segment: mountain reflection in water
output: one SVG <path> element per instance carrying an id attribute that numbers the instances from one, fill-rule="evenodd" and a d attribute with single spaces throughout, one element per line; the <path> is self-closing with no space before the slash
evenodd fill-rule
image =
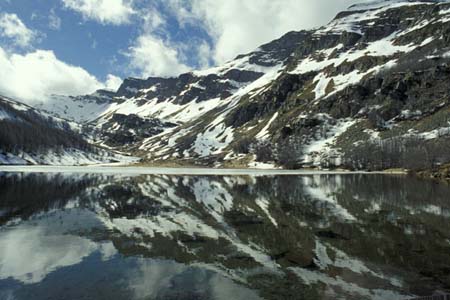
<path id="1" fill-rule="evenodd" d="M 450 289 L 450 187 L 402 176 L 372 175 L 256 176 L 146 176 L 45 174 L 0 174 L 0 299 L 16 300 L 29 299 L 137 299 L 345 299 L 407 299 L 411 296 L 426 295 Z"/>

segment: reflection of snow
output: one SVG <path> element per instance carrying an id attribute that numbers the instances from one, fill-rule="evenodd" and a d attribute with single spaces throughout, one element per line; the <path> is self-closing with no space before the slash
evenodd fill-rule
<path id="1" fill-rule="evenodd" d="M 321 271 L 316 271 L 300 268 L 290 268 L 307 285 L 322 283 L 327 285 L 327 292 L 334 296 L 342 294 L 342 290 L 351 295 L 366 297 L 377 300 L 392 299 L 405 299 L 406 297 L 400 293 L 393 290 L 381 289 L 372 289 L 368 287 L 364 287 L 364 282 L 367 282 L 367 276 L 372 276 L 388 282 L 394 287 L 402 287 L 402 283 L 398 279 L 380 274 L 368 268 L 362 261 L 350 257 L 340 250 L 316 240 L 315 254 L 316 254 L 315 262 L 319 267 Z M 328 275 L 327 271 L 331 267 L 336 268 L 340 268 L 351 271 L 357 276 L 360 276 L 363 281 L 357 284 L 353 282 L 348 282 L 347 279 L 336 276 Z M 335 256 L 332 260 L 327 253 L 334 253 Z"/>
<path id="2" fill-rule="evenodd" d="M 255 200 L 256 204 L 260 207 L 267 216 L 273 225 L 277 227 L 278 225 L 278 224 L 275 219 L 271 216 L 269 209 L 269 206 L 270 202 L 266 198 L 260 197 L 259 198 Z"/>
<path id="3" fill-rule="evenodd" d="M 357 296 L 367 297 L 368 299 L 379 300 L 384 300 L 388 299 L 397 300 L 406 299 L 409 297 L 393 291 L 382 289 L 372 289 L 361 287 L 354 283 L 348 282 L 338 276 L 336 277 L 329 276 L 326 274 L 313 271 L 307 269 L 297 268 L 290 268 L 294 273 L 302 279 L 305 283 L 309 285 L 319 283 L 319 282 L 327 285 L 328 294 L 329 292 L 333 296 L 342 295 L 342 290 L 352 295 Z"/>
<path id="4" fill-rule="evenodd" d="M 220 182 L 216 181 L 212 181 L 205 178 L 201 178 L 193 184 L 193 189 L 197 202 L 202 203 L 206 210 L 208 210 L 213 217 L 220 223 L 223 223 L 223 213 L 230 210 L 233 205 L 233 198 Z"/>
<path id="5" fill-rule="evenodd" d="M 218 232 L 212 227 L 205 224 L 198 218 L 184 212 L 178 213 L 165 213 L 152 218 L 144 217 L 132 219 L 120 218 L 110 220 L 104 219 L 105 223 L 113 230 L 117 230 L 126 236 L 133 237 L 135 234 L 135 229 L 138 228 L 142 230 L 148 237 L 153 237 L 157 234 L 167 237 L 172 237 L 172 233 L 179 232 L 183 232 L 191 236 L 199 235 L 203 237 L 207 237 L 213 239 L 218 239 L 219 237 Z"/>
<path id="6" fill-rule="evenodd" d="M 62 211 L 55 204 L 49 211 L 36 213 L 29 222 L 18 219 L 10 221 L 4 229 L 0 229 L 0 280 L 10 277 L 25 284 L 51 282 L 56 276 L 46 276 L 62 268 L 64 273 L 79 272 L 80 268 L 63 268 L 76 265 L 100 267 L 111 265 L 121 275 L 117 286 L 126 287 L 138 298 L 149 297 L 161 297 L 180 287 L 192 290 L 202 289 L 215 299 L 255 299 L 257 295 L 232 282 L 251 283 L 258 272 L 283 275 L 289 272 L 283 260 L 274 259 L 278 245 L 271 244 L 272 235 L 277 239 L 287 232 L 300 231 L 293 238 L 298 237 L 302 247 L 288 245 L 286 249 L 301 253 L 311 253 L 317 269 L 291 269 L 307 284 L 323 286 L 338 298 L 344 294 L 362 298 L 379 299 L 401 299 L 399 291 L 408 289 L 395 275 L 405 276 L 397 269 L 386 268 L 350 247 L 361 238 L 359 233 L 352 234 L 352 242 L 323 239 L 313 233 L 324 227 L 316 223 L 328 222 L 327 226 L 353 222 L 352 227 L 363 235 L 394 237 L 375 227 L 374 232 L 368 231 L 366 215 L 382 210 L 389 210 L 399 218 L 404 215 L 414 219 L 413 211 L 430 214 L 426 220 L 443 216 L 448 211 L 442 201 L 442 196 L 417 204 L 411 195 L 402 193 L 405 203 L 397 201 L 399 193 L 405 192 L 407 186 L 393 186 L 374 177 L 313 175 L 295 177 L 267 178 L 236 176 L 141 176 L 137 177 L 100 175 L 99 181 L 65 204 Z M 128 254 L 128 249 L 151 249 L 142 253 L 185 261 L 191 264 L 178 264 L 172 261 L 155 261 L 139 258 L 125 258 L 118 255 L 112 243 L 98 243 L 79 236 L 91 233 L 93 228 L 104 238 L 112 238 L 117 245 L 125 245 L 123 253 Z M 231 211 L 257 218 L 258 224 L 252 225 L 252 230 L 244 231 L 224 213 Z M 152 214 L 145 211 L 139 214 L 140 205 L 148 200 L 159 202 Z M 126 196 L 103 192 L 110 186 L 122 186 L 131 193 Z M 249 260 L 249 267 L 240 268 L 233 264 L 236 258 Z M 125 214 L 124 203 L 130 206 L 138 216 Z M 384 193 L 370 193 L 381 184 L 387 187 Z M 289 201 L 295 209 L 284 210 L 282 200 Z M 166 248 L 156 247 L 165 244 L 174 246 L 174 251 L 164 252 Z M 54 175 L 40 175 L 44 180 L 55 181 Z M 413 233 L 423 227 L 415 226 L 404 228 Z M 303 243 L 303 236 L 314 243 Z M 193 236 L 186 242 L 184 236 Z M 88 206 L 92 211 L 79 208 Z M 296 187 L 291 190 L 286 184 Z M 194 240 L 200 243 L 189 244 Z"/>
<path id="7" fill-rule="evenodd" d="M 401 287 L 402 285 L 401 281 L 395 278 L 383 275 L 370 269 L 361 261 L 357 259 L 349 257 L 348 255 L 340 250 L 329 245 L 321 243 L 319 240 L 316 240 L 316 247 L 315 252 L 317 257 L 315 261 L 318 266 L 323 270 L 328 268 L 329 266 L 333 266 L 339 268 L 351 270 L 353 272 L 359 274 L 369 274 L 372 276 L 389 281 L 392 286 Z M 330 250 L 334 254 L 334 260 L 331 260 L 328 255 Z"/>
<path id="8" fill-rule="evenodd" d="M 319 201 L 319 204 L 328 210 L 332 212 L 333 215 L 344 221 L 356 221 L 356 218 L 344 207 L 339 204 L 334 194 L 337 190 L 336 186 L 330 185 L 327 181 L 321 182 L 320 176 L 316 176 L 312 177 L 303 177 L 305 188 L 305 192 L 314 200 Z M 340 181 L 336 181 L 337 183 Z"/>

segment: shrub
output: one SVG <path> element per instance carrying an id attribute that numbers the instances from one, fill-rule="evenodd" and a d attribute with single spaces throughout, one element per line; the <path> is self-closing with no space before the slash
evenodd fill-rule
<path id="1" fill-rule="evenodd" d="M 256 157 L 256 161 L 260 162 L 264 162 L 273 161 L 274 159 L 274 155 L 273 151 L 272 146 L 269 142 L 260 142 L 255 145 L 255 149 L 254 150 Z"/>
<path id="2" fill-rule="evenodd" d="M 232 148 L 235 153 L 249 154 L 253 145 L 256 144 L 256 139 L 248 137 L 245 137 L 238 140 L 238 141 L 233 144 Z"/>
<path id="3" fill-rule="evenodd" d="M 277 160 L 280 165 L 288 169 L 296 169 L 301 167 L 301 162 L 303 155 L 303 149 L 302 145 L 297 138 L 292 138 L 284 141 L 278 144 L 277 151 Z"/>

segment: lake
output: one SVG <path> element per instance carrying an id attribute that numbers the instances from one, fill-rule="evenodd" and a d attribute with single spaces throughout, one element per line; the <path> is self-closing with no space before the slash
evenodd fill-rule
<path id="1" fill-rule="evenodd" d="M 262 172 L 245 174 L 146 174 L 103 172 L 84 173 L 80 171 L 58 173 L 42 170 L 32 172 L 0 172 L 0 300 L 89 299 L 101 300 L 198 299 L 236 300 L 269 299 L 405 299 L 450 290 L 450 186 L 401 175 L 361 174 L 266 174 Z"/>

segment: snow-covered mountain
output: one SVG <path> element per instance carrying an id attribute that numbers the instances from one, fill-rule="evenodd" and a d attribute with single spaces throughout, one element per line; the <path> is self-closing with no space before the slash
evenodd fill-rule
<path id="1" fill-rule="evenodd" d="M 115 95 L 115 92 L 106 90 L 99 90 L 92 94 L 83 96 L 71 96 L 53 95 L 44 101 L 34 103 L 33 106 L 41 110 L 46 111 L 60 118 L 62 118 L 79 123 L 85 123 L 96 119 L 100 115 L 106 111 L 112 103 L 112 100 Z"/>
<path id="2" fill-rule="evenodd" d="M 40 164 L 73 165 L 103 163 L 121 160 L 127 158 L 120 155 L 114 154 L 89 144 L 83 135 L 81 126 L 76 123 L 53 117 L 44 112 L 31 107 L 8 98 L 0 96 L 0 164 Z"/>
<path id="3" fill-rule="evenodd" d="M 61 117 L 89 124 L 95 128 L 97 143 L 132 153 L 150 161 L 163 161 L 174 160 L 218 166 L 265 166 L 278 165 L 286 167 L 311 166 L 331 167 L 340 166 L 356 168 L 425 167 L 450 160 L 445 153 L 433 150 L 438 143 L 441 149 L 450 142 L 450 92 L 447 85 L 450 74 L 450 1 L 429 0 L 425 1 L 387 0 L 353 5 L 325 26 L 311 30 L 287 33 L 279 39 L 263 45 L 251 53 L 241 55 L 224 65 L 205 70 L 191 72 L 174 78 L 126 79 L 117 92 L 66 99 L 56 98 L 40 107 Z M 417 161 L 407 153 L 420 157 L 425 151 L 434 153 L 427 166 L 412 165 Z M 393 158 L 388 161 L 371 155 Z"/>

